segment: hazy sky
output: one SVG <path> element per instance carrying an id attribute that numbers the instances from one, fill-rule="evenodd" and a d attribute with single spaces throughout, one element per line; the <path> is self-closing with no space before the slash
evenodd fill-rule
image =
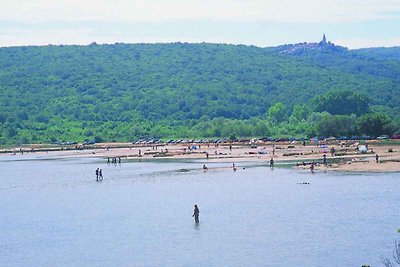
<path id="1" fill-rule="evenodd" d="M 114 43 L 119 42 L 133 43 L 150 42 L 210 42 L 242 44 L 261 46 L 271 46 L 288 43 L 307 42 L 315 42 L 320 40 L 324 32 L 332 42 L 352 48 L 382 46 L 400 46 L 400 0 L 230 0 L 61 0 L 0 0 L 0 46 L 64 44 Z"/>

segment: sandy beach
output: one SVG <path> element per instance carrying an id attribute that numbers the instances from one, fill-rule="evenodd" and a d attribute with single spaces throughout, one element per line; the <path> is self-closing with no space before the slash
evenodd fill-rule
<path id="1" fill-rule="evenodd" d="M 0 151 L 2 155 L 21 155 L 34 154 L 46 158 L 91 157 L 102 158 L 110 161 L 114 158 L 129 159 L 152 159 L 156 160 L 171 159 L 198 159 L 207 162 L 226 162 L 233 163 L 247 161 L 253 161 L 269 163 L 272 157 L 276 164 L 285 163 L 293 163 L 296 168 L 309 169 L 312 161 L 316 162 L 315 170 L 328 170 L 362 172 L 395 172 L 400 171 L 400 142 L 393 145 L 382 145 L 376 142 L 370 142 L 366 153 L 361 153 L 358 149 L 360 143 L 356 142 L 341 143 L 335 142 L 325 145 L 304 145 L 300 143 L 258 143 L 250 144 L 237 143 L 205 144 L 147 144 L 135 145 L 127 143 L 104 143 L 86 146 L 53 146 L 33 145 L 9 149 Z M 323 154 L 326 154 L 327 166 L 323 164 Z M 376 154 L 380 155 L 377 163 Z M 330 150 L 334 147 L 334 155 Z"/>

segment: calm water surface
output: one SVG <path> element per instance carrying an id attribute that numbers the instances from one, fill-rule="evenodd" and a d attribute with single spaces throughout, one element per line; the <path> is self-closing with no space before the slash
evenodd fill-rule
<path id="1" fill-rule="evenodd" d="M 229 163 L 206 163 L 210 170 L 204 173 L 201 169 L 203 162 L 164 161 L 160 162 L 123 162 L 121 166 L 108 165 L 101 159 L 61 159 L 45 160 L 23 155 L 19 156 L 1 156 L 0 161 L 0 266 L 325 266 L 359 266 L 366 264 L 381 266 L 380 256 L 390 257 L 395 240 L 400 238 L 396 231 L 400 226 L 400 177 L 400 173 L 382 174 L 312 173 L 286 168 L 270 168 L 261 164 L 237 163 L 238 171 L 232 172 Z M 192 218 L 193 204 L 198 204 L 200 209 L 200 224 L 196 226 Z M 104 182 L 96 183 L 94 170 L 98 167 L 103 168 Z M 185 168 L 189 172 L 177 172 Z"/>

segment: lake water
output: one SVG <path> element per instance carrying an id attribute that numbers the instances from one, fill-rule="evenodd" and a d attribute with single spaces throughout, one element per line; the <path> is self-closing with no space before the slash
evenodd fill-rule
<path id="1" fill-rule="evenodd" d="M 237 163 L 238 170 L 233 173 L 230 163 L 207 163 L 210 171 L 202 172 L 202 161 L 123 162 L 120 166 L 107 165 L 102 159 L 60 159 L 44 160 L 28 154 L 20 156 L 1 156 L 0 161 L 0 266 L 325 266 L 359 266 L 366 264 L 382 266 L 380 256 L 391 257 L 395 239 L 399 241 L 400 215 L 399 173 L 377 174 L 356 174 L 329 172 L 318 172 L 314 174 L 285 167 L 278 167 L 273 170 L 259 163 Z M 200 224 L 196 225 L 192 217 L 193 204 L 198 204 L 200 211 Z M 104 181 L 100 183 L 95 181 L 94 169 L 103 168 Z M 188 172 L 177 172 L 185 168 Z"/>

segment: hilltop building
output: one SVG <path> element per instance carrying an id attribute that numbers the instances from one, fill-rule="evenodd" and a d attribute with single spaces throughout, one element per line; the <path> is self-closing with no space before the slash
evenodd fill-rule
<path id="1" fill-rule="evenodd" d="M 322 46 L 327 44 L 326 38 L 325 34 L 323 34 L 323 38 L 321 42 L 318 44 Z"/>
<path id="2" fill-rule="evenodd" d="M 325 34 L 324 33 L 322 39 L 320 42 L 316 43 L 308 43 L 306 42 L 302 43 L 294 44 L 279 46 L 280 53 L 293 54 L 301 54 L 308 51 L 315 51 L 336 52 L 341 52 L 347 50 L 347 48 L 340 46 L 336 45 L 329 41 L 328 42 Z"/>

